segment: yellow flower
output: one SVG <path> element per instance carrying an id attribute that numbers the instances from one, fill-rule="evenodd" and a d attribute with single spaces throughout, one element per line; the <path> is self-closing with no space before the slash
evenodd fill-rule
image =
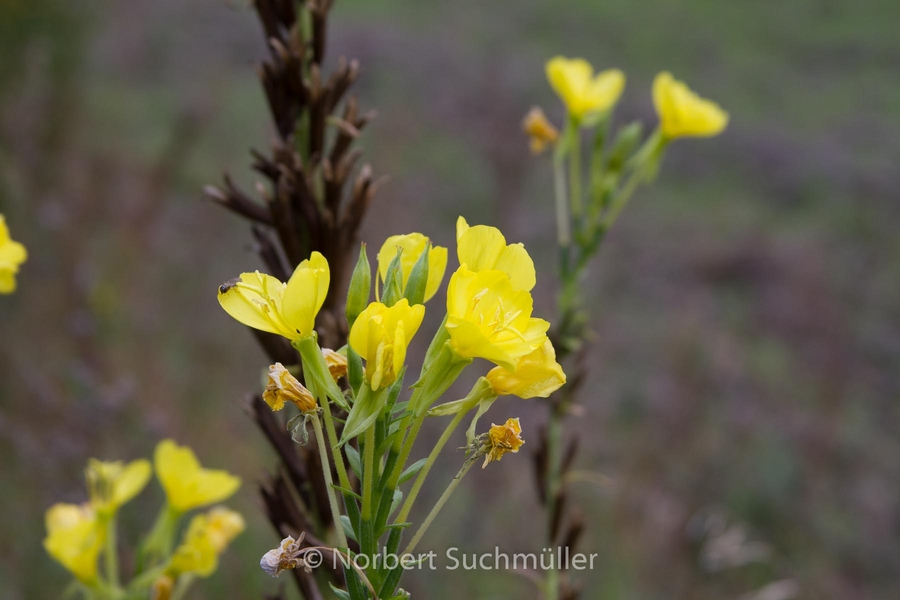
<path id="1" fill-rule="evenodd" d="M 730 116 L 715 103 L 701 98 L 682 82 L 675 80 L 668 71 L 657 74 L 653 84 L 653 99 L 660 121 L 661 130 L 664 136 L 669 139 L 686 136 L 705 137 L 715 136 L 725 130 Z"/>
<path id="2" fill-rule="evenodd" d="M 415 264 L 428 247 L 429 239 L 421 233 L 411 233 L 409 234 L 391 236 L 386 240 L 378 254 L 378 271 L 381 281 L 385 281 L 391 261 L 396 257 L 398 247 L 402 248 L 400 264 L 402 274 L 401 289 L 404 289 Z M 428 275 L 424 298 L 426 302 L 437 292 L 445 272 L 448 254 L 446 247 L 432 246 L 428 256 Z"/>
<path id="3" fill-rule="evenodd" d="M 515 369 L 511 371 L 501 367 L 494 367 L 486 376 L 491 385 L 492 390 L 498 395 L 514 395 L 524 399 L 538 397 L 545 398 L 558 389 L 566 382 L 566 376 L 556 359 L 555 350 L 548 338 L 542 346 L 530 353 L 516 360 Z"/>
<path id="4" fill-rule="evenodd" d="M 555 144 L 559 138 L 559 131 L 550 123 L 542 109 L 538 107 L 534 107 L 528 112 L 523 121 L 523 129 L 530 139 L 530 146 L 532 153 L 536 155 L 542 153 L 547 145 Z"/>
<path id="5" fill-rule="evenodd" d="M 487 447 L 484 462 L 482 468 L 485 468 L 490 462 L 498 461 L 507 453 L 517 453 L 524 442 L 521 436 L 521 426 L 518 418 L 509 418 L 504 425 L 493 424 L 488 434 L 486 442 Z"/>
<path id="6" fill-rule="evenodd" d="M 531 317 L 533 306 L 533 300 L 530 293 L 515 287 L 506 273 L 495 270 L 474 272 L 464 265 L 451 277 L 448 288 L 446 325 L 450 338 L 451 345 L 457 354 L 464 358 L 483 358 L 509 369 L 514 369 L 516 359 L 529 354 L 544 344 L 549 325 L 547 321 Z"/>
<path id="7" fill-rule="evenodd" d="M 25 248 L 21 243 L 13 241 L 10 236 L 4 215 L 0 214 L 0 294 L 10 294 L 14 292 L 16 288 L 16 282 L 15 277 L 18 272 L 20 265 L 26 261 L 27 257 L 27 252 Z"/>
<path id="8" fill-rule="evenodd" d="M 202 468 L 192 450 L 187 447 L 179 447 L 173 440 L 162 440 L 155 450 L 154 462 L 157 476 L 166 493 L 170 506 L 176 510 L 184 511 L 223 500 L 231 496 L 240 487 L 240 479 L 223 470 L 211 470 Z"/>
<path id="9" fill-rule="evenodd" d="M 47 511 L 45 517 L 47 535 L 43 543 L 47 553 L 84 583 L 91 584 L 97 580 L 97 559 L 105 544 L 105 532 L 94 508 L 90 505 L 56 504 Z"/>
<path id="10" fill-rule="evenodd" d="M 291 340 L 301 339 L 311 335 L 317 315 L 327 295 L 330 279 L 330 273 L 327 261 L 321 253 L 313 252 L 310 258 L 300 263 L 286 284 L 271 276 L 258 273 L 244 273 L 239 277 L 220 286 L 218 296 L 221 306 L 234 318 L 249 327 L 281 335 Z"/>
<path id="11" fill-rule="evenodd" d="M 239 513 L 221 506 L 217 506 L 204 515 L 198 515 L 192 519 L 181 543 L 175 550 L 168 570 L 168 574 L 177 576 L 183 573 L 193 573 L 202 577 L 207 577 L 213 574 L 219 564 L 219 555 L 223 553 L 228 546 L 245 528 L 244 519 Z"/>
<path id="12" fill-rule="evenodd" d="M 489 270 L 499 270 L 508 274 L 514 289 L 530 291 L 536 283 L 536 278 L 534 264 L 523 244 L 519 243 L 507 245 L 505 238 L 498 228 L 483 225 L 469 226 L 465 218 L 460 216 L 457 221 L 456 231 L 458 260 L 461 265 L 465 265 L 470 271 L 477 272 Z"/>
<path id="13" fill-rule="evenodd" d="M 98 512 L 105 514 L 113 513 L 143 490 L 151 476 L 151 467 L 149 461 L 141 459 L 125 464 L 120 461 L 106 462 L 95 459 L 91 459 L 86 470 L 86 478 L 91 502 Z"/>
<path id="14" fill-rule="evenodd" d="M 410 306 L 408 300 L 404 298 L 390 308 L 379 302 L 371 303 L 359 316 L 352 327 L 349 337 L 349 344 L 366 362 L 366 379 L 373 391 L 386 387 L 393 383 L 404 365 L 407 347 L 421 324 L 425 310 L 423 305 Z"/>
<path id="15" fill-rule="evenodd" d="M 273 411 L 279 411 L 283 409 L 286 401 L 290 401 L 302 412 L 315 411 L 318 406 L 315 398 L 307 388 L 301 383 L 280 363 L 269 366 L 268 377 L 268 382 L 262 396 L 264 400 Z"/>
<path id="16" fill-rule="evenodd" d="M 341 378 L 346 376 L 348 371 L 348 361 L 346 356 L 333 350 L 326 348 L 322 348 L 322 353 L 332 378 L 337 382 Z"/>
<path id="17" fill-rule="evenodd" d="M 565 105 L 571 116 L 580 120 L 588 114 L 606 112 L 613 107 L 623 92 L 625 84 L 625 76 L 619 69 L 606 70 L 594 76 L 593 68 L 585 59 L 568 59 L 558 55 L 546 63 L 546 71 L 549 83 Z"/>

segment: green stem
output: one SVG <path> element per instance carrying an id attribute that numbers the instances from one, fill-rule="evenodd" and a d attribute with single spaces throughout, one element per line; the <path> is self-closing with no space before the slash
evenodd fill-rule
<path id="1" fill-rule="evenodd" d="M 463 468 L 451 482 L 410 542 L 403 553 L 404 555 L 412 553 L 430 526 L 451 496 L 463 478 L 478 460 L 469 460 Z"/>
<path id="2" fill-rule="evenodd" d="M 600 226 L 605 231 L 610 229 L 616 221 L 635 192 L 643 177 L 643 172 L 639 166 L 629 177 L 625 185 L 620 192 L 616 194 L 609 208 L 601 220 Z"/>
<path id="3" fill-rule="evenodd" d="M 180 578 L 169 600 L 182 600 L 185 596 L 187 592 L 194 580 L 194 575 L 190 574 L 183 574 Z"/>
<path id="4" fill-rule="evenodd" d="M 336 534 L 339 548 L 347 548 L 348 546 L 346 537 L 341 522 L 340 515 L 332 479 L 328 450 L 323 432 L 321 423 L 317 415 L 313 414 L 312 419 L 322 466 L 323 473 Z M 330 414 L 327 407 L 324 414 Z"/>
<path id="5" fill-rule="evenodd" d="M 361 520 L 361 537 L 360 541 L 362 554 L 373 558 L 376 553 L 376 543 L 374 538 L 372 517 L 373 489 L 376 476 L 374 459 L 375 451 L 375 422 L 366 430 L 364 437 L 363 498 Z"/>
<path id="6" fill-rule="evenodd" d="M 548 467 L 546 484 L 547 506 L 547 529 L 548 547 L 553 548 L 555 541 L 552 530 L 554 517 L 560 486 L 560 470 L 562 435 L 562 420 L 563 416 L 558 408 L 554 406 L 550 413 L 548 428 Z M 559 593 L 559 571 L 552 567 L 547 573 L 545 584 L 545 596 L 547 600 L 557 600 Z"/>
<path id="7" fill-rule="evenodd" d="M 434 464 L 438 456 L 459 424 L 468 412 L 468 409 L 459 411 L 450 422 L 435 446 L 422 469 L 419 473 L 410 492 L 399 513 L 396 520 L 398 522 L 405 522 L 409 515 L 426 478 Z"/>
<path id="8" fill-rule="evenodd" d="M 581 187 L 582 182 L 581 175 L 581 156 L 580 131 L 578 121 L 570 118 L 570 128 L 571 132 L 569 154 L 569 170 L 570 184 L 571 206 L 572 214 L 575 219 L 580 219 L 583 212 L 583 207 Z"/>
<path id="9" fill-rule="evenodd" d="M 119 589 L 120 585 L 117 557 L 117 538 L 116 515 L 111 513 L 106 519 L 106 537 L 105 558 L 106 576 L 109 583 L 114 589 Z"/>
<path id="10" fill-rule="evenodd" d="M 571 238 L 568 201 L 567 196 L 564 162 L 564 153 L 558 152 L 555 157 L 553 166 L 554 180 L 554 190 L 556 214 L 558 245 L 562 248 L 568 248 L 571 242 Z"/>

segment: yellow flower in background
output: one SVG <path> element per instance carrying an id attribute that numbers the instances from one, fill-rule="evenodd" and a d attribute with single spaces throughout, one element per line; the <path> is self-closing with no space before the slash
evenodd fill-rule
<path id="1" fill-rule="evenodd" d="M 594 75 L 593 67 L 584 59 L 568 59 L 558 55 L 546 63 L 546 72 L 550 85 L 561 99 L 572 117 L 580 120 L 588 114 L 606 112 L 614 106 L 622 94 L 625 84 L 625 77 L 621 70 L 615 69 L 606 70 Z"/>
<path id="2" fill-rule="evenodd" d="M 400 263 L 402 275 L 401 289 L 404 289 L 415 264 L 428 247 L 429 239 L 421 233 L 412 233 L 403 235 L 395 235 L 386 239 L 377 256 L 378 264 L 378 271 L 381 281 L 385 280 L 391 262 L 396 256 L 398 247 L 402 248 Z M 446 247 L 432 246 L 428 256 L 428 276 L 424 298 L 427 302 L 437 291 L 443 278 L 447 263 L 448 252 Z"/>
<path id="3" fill-rule="evenodd" d="M 168 571 L 170 575 L 190 573 L 203 577 L 211 575 L 218 567 L 218 559 L 233 539 L 245 529 L 245 522 L 240 514 L 223 507 L 216 507 L 205 514 L 196 516 L 191 520 L 182 542 L 175 550 Z"/>
<path id="4" fill-rule="evenodd" d="M 357 318 L 350 332 L 349 344 L 366 362 L 365 377 L 373 391 L 391 385 L 396 379 L 405 362 L 407 347 L 421 324 L 425 310 L 423 304 L 410 306 L 408 300 L 404 298 L 390 308 L 379 302 L 371 303 Z"/>
<path id="5" fill-rule="evenodd" d="M 107 462 L 94 459 L 90 459 L 85 473 L 90 498 L 92 504 L 98 512 L 105 514 L 113 513 L 143 490 L 151 477 L 151 466 L 148 460 L 139 459 L 126 464 L 121 461 Z"/>
<path id="6" fill-rule="evenodd" d="M 547 146 L 554 144 L 559 140 L 559 132 L 547 118 L 543 110 L 538 107 L 533 107 L 527 114 L 524 119 L 522 124 L 524 132 L 529 136 L 530 142 L 530 148 L 533 154 L 537 155 L 544 151 Z"/>
<path id="7" fill-rule="evenodd" d="M 332 377 L 336 382 L 341 378 L 346 376 L 348 371 L 348 361 L 346 356 L 333 350 L 326 348 L 322 348 L 322 353 L 326 364 Z"/>
<path id="8" fill-rule="evenodd" d="M 105 544 L 105 532 L 96 512 L 91 505 L 56 504 L 47 511 L 45 517 L 47 536 L 44 540 L 43 545 L 48 554 L 84 583 L 91 584 L 97 580 L 97 559 Z"/>
<path id="9" fill-rule="evenodd" d="M 688 136 L 701 137 L 710 137 L 721 133 L 727 125 L 729 118 L 728 113 L 721 109 L 718 104 L 700 97 L 683 83 L 677 80 L 667 71 L 657 74 L 653 84 L 653 99 L 660 121 L 660 127 L 663 135 L 669 139 Z"/>
<path id="10" fill-rule="evenodd" d="M 524 399 L 538 397 L 545 398 L 558 389 L 566 382 L 566 376 L 561 366 L 557 363 L 555 351 L 549 338 L 542 345 L 531 353 L 520 358 L 516 361 L 515 368 L 511 371 L 499 366 L 492 369 L 486 376 L 491 385 L 492 390 L 498 395 L 514 395 Z"/>
<path id="11" fill-rule="evenodd" d="M 283 409 L 286 401 L 292 402 L 301 412 L 315 411 L 318 406 L 315 398 L 307 388 L 280 363 L 276 363 L 269 367 L 267 384 L 262 396 L 264 400 L 273 411 L 279 411 Z"/>
<path id="12" fill-rule="evenodd" d="M 12 294 L 16 289 L 16 281 L 15 277 L 19 270 L 19 266 L 27 260 L 27 252 L 24 246 L 20 243 L 12 240 L 4 216 L 0 213 L 0 294 Z"/>
<path id="13" fill-rule="evenodd" d="M 524 442 L 521 436 L 521 426 L 518 418 L 509 418 L 504 425 L 493 424 L 488 434 L 486 443 L 488 447 L 486 450 L 485 459 L 482 468 L 484 468 L 491 462 L 498 461 L 507 453 L 517 453 Z"/>
<path id="14" fill-rule="evenodd" d="M 491 270 L 503 271 L 508 275 L 515 289 L 530 291 L 536 283 L 535 267 L 532 260 L 522 243 L 507 245 L 505 237 L 497 228 L 483 225 L 469 226 L 465 218 L 460 216 L 457 221 L 456 231 L 458 260 L 461 265 L 465 265 L 470 271 L 477 272 Z"/>
<path id="15" fill-rule="evenodd" d="M 177 511 L 185 511 L 205 505 L 221 501 L 231 496 L 240 487 L 240 479 L 223 470 L 212 470 L 202 468 L 192 450 L 187 447 L 179 447 L 173 440 L 163 440 L 157 446 L 154 457 L 155 470 L 158 478 L 167 495 L 169 505 Z"/>
<path id="16" fill-rule="evenodd" d="M 514 370 L 516 359 L 529 354 L 544 344 L 549 323 L 543 319 L 532 318 L 533 300 L 530 292 L 515 288 L 506 272 L 495 270 L 474 272 L 464 265 L 451 277 L 448 288 L 446 325 L 454 351 L 460 356 L 466 358 L 483 358 L 510 370 Z"/>
<path id="17" fill-rule="evenodd" d="M 220 286 L 218 296 L 220 304 L 233 318 L 249 327 L 281 335 L 291 340 L 301 339 L 309 336 L 313 331 L 316 316 L 326 297 L 330 281 L 329 265 L 323 255 L 314 251 L 310 258 L 300 263 L 286 284 L 274 277 L 259 273 L 244 273 L 239 277 Z"/>

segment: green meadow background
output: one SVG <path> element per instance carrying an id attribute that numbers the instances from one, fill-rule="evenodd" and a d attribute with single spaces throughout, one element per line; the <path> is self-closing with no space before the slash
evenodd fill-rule
<path id="1" fill-rule="evenodd" d="M 582 441 L 574 494 L 590 524 L 580 549 L 600 554 L 599 568 L 581 576 L 589 599 L 892 599 L 900 597 L 900 152 L 900 4 L 893 0 L 602 0 L 338 1 L 331 23 L 330 61 L 342 55 L 361 59 L 360 100 L 380 113 L 361 141 L 374 170 L 391 176 L 364 225 L 363 239 L 376 249 L 389 234 L 418 230 L 452 248 L 455 218 L 493 224 L 530 248 L 538 263 L 537 312 L 550 314 L 554 295 L 551 180 L 548 161 L 530 156 L 519 123 L 530 106 L 542 105 L 557 122 L 563 112 L 544 81 L 543 61 L 557 52 L 626 71 L 629 83 L 616 118 L 654 123 L 649 87 L 655 73 L 666 68 L 727 108 L 733 119 L 724 136 L 673 144 L 655 187 L 641 191 L 618 224 L 586 282 L 596 332 L 581 416 L 570 425 Z M 242 0 L 0 0 L 0 211 L 30 252 L 16 295 L 0 299 L 0 598 L 13 600 L 57 597 L 67 578 L 42 550 L 43 511 L 54 502 L 83 500 L 82 469 L 88 457 L 131 458 L 149 455 L 157 440 L 169 436 L 194 447 L 205 464 L 238 472 L 246 483 L 232 502 L 250 522 L 215 576 L 194 586 L 191 598 L 258 598 L 290 580 L 271 581 L 257 566 L 260 555 L 278 541 L 259 511 L 254 482 L 276 462 L 243 410 L 243 395 L 258 388 L 265 359 L 253 340 L 216 305 L 216 285 L 257 266 L 245 224 L 202 199 L 200 189 L 227 171 L 252 190 L 248 151 L 274 139 L 254 67 L 265 51 L 256 18 Z M 544 539 L 525 451 L 470 477 L 427 536 L 422 549 L 539 551 Z M 417 598 L 532 598 L 537 594 L 529 581 L 516 574 L 441 571 L 411 574 L 404 586 Z M 155 482 L 124 513 L 123 535 L 133 541 L 152 521 L 162 493 Z M 494 419 L 520 415 L 528 441 L 544 416 L 535 404 L 508 397 L 493 407 Z M 448 452 L 414 516 L 418 521 L 460 463 L 460 457 Z M 429 339 L 443 311 L 437 298 L 419 337 Z"/>

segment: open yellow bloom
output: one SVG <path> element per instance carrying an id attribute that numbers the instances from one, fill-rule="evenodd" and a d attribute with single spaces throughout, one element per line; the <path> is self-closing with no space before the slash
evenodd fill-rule
<path id="1" fill-rule="evenodd" d="M 549 323 L 543 319 L 532 318 L 533 300 L 530 293 L 513 285 L 509 276 L 504 271 L 492 270 L 474 272 L 464 265 L 451 277 L 448 288 L 446 325 L 454 351 L 463 358 L 483 358 L 509 369 L 514 369 L 516 359 L 529 354 L 544 344 Z"/>
<path id="2" fill-rule="evenodd" d="M 663 135 L 669 139 L 688 136 L 699 137 L 710 137 L 721 133 L 727 125 L 729 118 L 728 113 L 721 109 L 718 104 L 700 97 L 682 82 L 677 80 L 668 71 L 657 74 L 653 84 L 653 99 L 660 121 L 660 127 Z"/>
<path id="3" fill-rule="evenodd" d="M 315 398 L 307 388 L 280 363 L 276 363 L 269 367 L 267 384 L 262 396 L 263 399 L 273 411 L 279 411 L 283 409 L 286 401 L 292 402 L 301 412 L 315 411 L 318 406 Z"/>
<path id="4" fill-rule="evenodd" d="M 350 332 L 349 344 L 366 362 L 365 377 L 373 391 L 391 385 L 396 379 L 405 362 L 407 347 L 421 324 L 425 310 L 423 305 L 410 306 L 408 300 L 404 298 L 390 308 L 379 302 L 372 303 L 359 315 Z"/>
<path id="5" fill-rule="evenodd" d="M 98 512 L 105 514 L 113 513 L 143 490 L 151 477 L 151 467 L 149 461 L 141 459 L 125 464 L 121 461 L 106 462 L 95 459 L 91 459 L 86 470 L 86 478 L 91 502 Z"/>
<path id="6" fill-rule="evenodd" d="M 486 376 L 491 385 L 492 390 L 498 395 L 514 395 L 524 399 L 538 397 L 545 398 L 558 389 L 566 382 L 566 376 L 561 366 L 557 363 L 555 351 L 549 339 L 541 346 L 531 353 L 520 358 L 516 361 L 515 368 L 511 371 L 501 367 L 494 367 Z"/>
<path id="7" fill-rule="evenodd" d="M 482 468 L 485 468 L 490 462 L 498 461 L 507 453 L 517 453 L 524 442 L 521 436 L 521 426 L 518 418 L 509 418 L 504 425 L 493 424 L 488 434 L 486 442 L 487 446 L 484 462 Z"/>
<path id="8" fill-rule="evenodd" d="M 615 69 L 605 70 L 594 76 L 593 67 L 584 59 L 568 59 L 558 55 L 546 63 L 546 73 L 551 86 L 564 103 L 571 116 L 579 120 L 589 114 L 605 112 L 614 106 L 622 94 L 625 84 L 625 77 L 621 70 Z"/>
<path id="9" fill-rule="evenodd" d="M 529 136 L 530 142 L 530 148 L 533 154 L 540 154 L 548 145 L 555 144 L 559 138 L 559 132 L 547 118 L 543 110 L 538 107 L 533 107 L 527 114 L 524 119 L 522 124 L 524 132 Z"/>
<path id="10" fill-rule="evenodd" d="M 300 263 L 286 284 L 274 277 L 257 272 L 247 273 L 220 286 L 218 296 L 219 303 L 233 318 L 249 327 L 281 335 L 291 340 L 301 339 L 311 335 L 317 315 L 327 295 L 330 279 L 329 265 L 323 255 L 314 251 L 310 258 Z"/>
<path id="11" fill-rule="evenodd" d="M 245 529 L 245 522 L 240 514 L 223 507 L 216 507 L 205 514 L 196 516 L 191 520 L 182 542 L 175 550 L 168 571 L 170 575 L 192 573 L 202 577 L 210 576 L 217 568 L 219 555 L 223 553 L 231 541 Z"/>
<path id="12" fill-rule="evenodd" d="M 187 447 L 179 447 L 173 440 L 163 440 L 157 446 L 154 457 L 155 468 L 157 476 L 166 493 L 170 506 L 176 510 L 184 511 L 223 500 L 231 496 L 240 487 L 240 479 L 223 470 L 211 470 L 202 468 L 192 450 Z"/>
<path id="13" fill-rule="evenodd" d="M 428 248 L 429 239 L 421 233 L 411 233 L 403 235 L 395 235 L 386 239 L 377 256 L 378 264 L 378 271 L 381 281 L 385 281 L 391 261 L 396 257 L 398 247 L 402 248 L 400 263 L 402 275 L 401 288 L 404 290 L 414 266 L 421 256 Z M 428 256 L 428 276 L 424 297 L 425 301 L 429 300 L 437 291 L 443 278 L 447 263 L 448 252 L 446 247 L 432 246 Z"/>
<path id="14" fill-rule="evenodd" d="M 14 292 L 16 288 L 16 282 L 15 277 L 18 272 L 20 265 L 26 261 L 27 257 L 27 252 L 25 248 L 21 243 L 13 241 L 10 236 L 4 215 L 0 214 L 0 294 L 10 294 Z"/>
<path id="15" fill-rule="evenodd" d="M 457 221 L 456 230 L 458 258 L 460 265 L 465 265 L 470 271 L 477 272 L 491 270 L 503 271 L 508 275 L 515 289 L 530 291 L 536 283 L 536 275 L 533 261 L 522 243 L 507 245 L 505 237 L 497 228 L 483 225 L 469 226 L 465 218 L 460 216 Z"/>
<path id="16" fill-rule="evenodd" d="M 91 584 L 97 580 L 97 559 L 105 544 L 105 532 L 96 512 L 91 505 L 56 504 L 47 511 L 45 517 L 47 535 L 43 543 L 48 554 L 84 583 Z"/>

